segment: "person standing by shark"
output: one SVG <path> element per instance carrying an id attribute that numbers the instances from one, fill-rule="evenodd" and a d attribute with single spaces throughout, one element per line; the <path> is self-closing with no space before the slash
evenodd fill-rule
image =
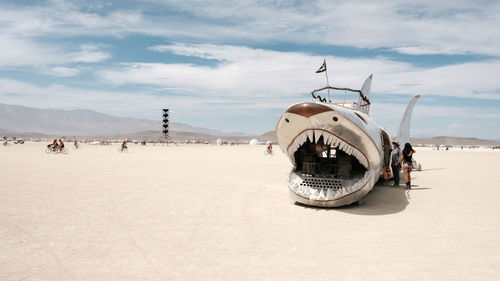
<path id="1" fill-rule="evenodd" d="M 394 186 L 399 186 L 400 179 L 399 176 L 399 172 L 401 168 L 401 160 L 400 162 L 401 154 L 401 150 L 398 142 L 394 141 L 392 143 L 394 148 L 391 153 L 392 154 L 391 158 L 391 165 L 393 176 L 394 182 Z"/>
<path id="2" fill-rule="evenodd" d="M 415 152 L 412 147 L 410 143 L 406 143 L 400 160 L 403 164 L 404 175 L 405 177 L 406 185 L 405 189 L 411 189 L 411 176 L 410 174 L 412 170 L 413 166 L 413 162 L 412 157 Z"/>

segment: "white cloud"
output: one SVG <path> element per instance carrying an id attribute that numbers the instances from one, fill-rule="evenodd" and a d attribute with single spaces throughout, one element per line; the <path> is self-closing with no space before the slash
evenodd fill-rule
<path id="1" fill-rule="evenodd" d="M 136 92 L 132 94 L 116 91 L 90 90 L 72 87 L 68 87 L 60 84 L 53 84 L 46 86 L 39 86 L 11 79 L 0 79 L 0 99 L 1 103 L 14 104 L 42 108 L 81 109 L 90 109 L 102 112 L 126 117 L 143 115 L 151 109 L 157 107 L 158 102 L 165 102 L 165 97 L 161 97 L 155 96 L 146 92 Z"/>
<path id="2" fill-rule="evenodd" d="M 64 1 L 50 1 L 43 4 L 28 6 L 30 7 L 0 4 L 0 16 L 2 23 L 0 30 L 4 34 L 17 35 L 21 34 L 24 37 L 37 38 L 43 36 L 65 36 L 70 37 L 84 35 L 104 35 L 115 34 L 125 32 L 132 32 L 134 25 L 144 23 L 140 12 L 121 10 L 112 11 L 102 14 L 102 7 L 95 6 L 93 10 L 87 10 L 85 1 L 80 3 Z"/>
<path id="3" fill-rule="evenodd" d="M 103 80 L 116 84 L 143 84 L 160 86 L 204 95 L 222 94 L 232 96 L 293 96 L 306 93 L 325 84 L 324 74 L 313 74 L 324 58 L 297 52 L 281 52 L 235 46 L 203 44 L 179 44 L 153 46 L 151 50 L 220 61 L 216 66 L 204 66 L 189 64 L 138 63 L 124 64 L 117 68 L 104 70 L 98 74 Z M 377 93 L 414 94 L 425 94 L 455 97 L 468 97 L 490 99 L 500 99 L 500 93 L 496 92 L 500 87 L 500 82 L 495 75 L 500 72 L 500 61 L 496 60 L 472 63 L 467 63 L 427 69 L 415 67 L 409 64 L 378 57 L 373 59 L 326 57 L 330 79 L 333 85 L 360 88 L 363 81 L 370 73 L 374 73 L 373 91 Z"/>
<path id="4" fill-rule="evenodd" d="M 438 135 L 443 135 L 469 137 L 477 137 L 491 139 L 499 137 L 500 125 L 495 120 L 485 117 L 497 115 L 495 106 L 486 108 L 478 106 L 458 106 L 437 104 L 431 105 L 425 103 L 426 96 L 423 96 L 416 104 L 413 112 L 411 126 L 411 137 L 430 137 Z M 374 103 L 371 108 L 371 115 L 374 120 L 392 136 L 396 135 L 397 130 L 405 109 L 407 105 L 398 104 Z"/>
<path id="5" fill-rule="evenodd" d="M 30 66 L 35 68 L 39 68 L 45 65 L 60 65 L 77 62 L 92 63 L 103 61 L 111 57 L 107 52 L 102 51 L 99 46 L 86 44 L 80 46 L 76 46 L 77 49 L 56 44 L 40 43 L 28 38 L 5 35 L 0 35 L 0 67 L 15 67 Z"/>
<path id="6" fill-rule="evenodd" d="M 214 67 L 189 64 L 173 64 L 145 63 L 123 64 L 123 68 L 103 70 L 98 75 L 107 81 L 118 84 L 126 84 L 131 83 L 156 85 L 208 95 L 219 94 L 234 96 L 288 96 L 306 93 L 326 83 L 323 74 L 313 74 L 324 58 L 295 52 L 281 52 L 235 46 L 203 44 L 198 45 L 180 44 L 164 46 L 155 46 L 151 49 L 187 56 L 218 60 L 220 63 Z M 335 57 L 327 57 L 331 79 L 338 85 L 356 85 L 360 87 L 366 77 L 370 74 L 370 70 L 377 70 L 388 73 L 412 68 L 407 64 L 387 61 L 383 59 L 360 59 L 354 60 Z"/>
<path id="7" fill-rule="evenodd" d="M 47 44 L 35 43 L 29 40 L 2 35 L 0 35 L 0 66 L 15 66 L 30 65 L 49 64 L 56 61 L 60 62 L 60 58 L 58 57 L 59 51 L 56 47 Z"/>
<path id="8" fill-rule="evenodd" d="M 137 1 L 135 10 L 120 9 L 120 2 L 109 2 L 108 9 L 98 5 L 89 9 L 85 2 L 67 4 L 67 1 L 53 1 L 48 4 L 26 8 L 0 4 L 0 16 L 2 23 L 0 30 L 3 34 L 20 34 L 33 38 L 44 36 L 69 37 L 84 35 L 113 36 L 123 36 L 127 34 L 144 34 L 171 37 L 181 37 L 214 42 L 249 42 L 278 43 L 283 42 L 348 46 L 371 49 L 376 48 L 385 48 L 408 54 L 477 54 L 493 56 L 500 56 L 500 35 L 495 28 L 500 25 L 500 4 L 496 1 L 481 1 L 481 3 L 466 1 L 443 1 L 439 4 L 434 1 L 411 1 L 407 0 L 370 2 L 364 1 L 258 1 L 244 0 L 232 1 L 157 1 L 151 0 L 146 2 L 156 2 L 157 5 L 149 6 L 143 1 Z"/>
<path id="9" fill-rule="evenodd" d="M 78 75 L 80 72 L 80 70 L 74 68 L 70 68 L 66 67 L 56 66 L 57 67 L 52 67 L 48 73 L 56 76 L 63 77 L 69 77 Z"/>
<path id="10" fill-rule="evenodd" d="M 477 118 L 492 119 L 500 119 L 500 114 L 498 113 L 480 113 L 482 114 L 477 114 L 476 116 Z"/>
<path id="11" fill-rule="evenodd" d="M 68 54 L 68 57 L 70 57 L 71 62 L 80 62 L 91 63 L 103 61 L 111 57 L 108 53 L 107 53 L 100 51 L 98 47 L 97 46 L 89 45 L 82 45 L 80 51 L 73 53 Z"/>
<path id="12" fill-rule="evenodd" d="M 299 42 L 303 43 L 351 46 L 363 48 L 386 48 L 409 54 L 467 54 L 471 53 L 498 56 L 500 51 L 496 46 L 500 46 L 500 37 L 494 28 L 500 24 L 498 14 L 500 10 L 500 3 L 492 1 L 484 1 L 480 4 L 464 1 L 445 2 L 438 4 L 433 1 L 379 1 L 375 2 L 359 1 L 318 1 L 296 2 L 289 5 L 283 2 L 274 2 L 236 1 L 230 4 L 225 1 L 157 1 L 157 2 L 194 15 L 197 17 L 228 21 L 223 32 L 211 33 L 226 38 L 231 36 L 267 42 Z"/>
<path id="13" fill-rule="evenodd" d="M 32 93 L 37 91 L 38 87 L 31 84 L 10 79 L 0 79 L 0 93 L 4 95 L 18 94 L 27 93 Z"/>

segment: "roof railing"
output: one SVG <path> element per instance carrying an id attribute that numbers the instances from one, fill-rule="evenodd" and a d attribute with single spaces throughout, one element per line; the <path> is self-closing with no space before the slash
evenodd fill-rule
<path id="1" fill-rule="evenodd" d="M 351 105 L 349 107 L 360 111 L 367 114 L 369 113 L 370 101 L 362 91 L 354 89 L 349 88 L 345 88 L 326 86 L 325 87 L 313 90 L 311 93 L 312 97 L 315 99 L 325 103 L 333 103 L 347 108 L 347 104 Z M 340 91 L 344 91 L 344 102 L 340 101 L 334 102 L 321 97 L 320 95 L 315 93 L 328 89 L 336 90 Z M 347 92 L 358 93 L 358 102 L 351 101 L 353 102 L 346 102 Z"/>

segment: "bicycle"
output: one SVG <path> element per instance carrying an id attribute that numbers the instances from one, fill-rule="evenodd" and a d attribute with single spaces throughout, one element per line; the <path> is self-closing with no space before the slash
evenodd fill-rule
<path id="1" fill-rule="evenodd" d="M 52 153 L 55 154 L 61 153 L 63 154 L 67 154 L 68 152 L 67 148 L 65 147 L 62 148 L 62 149 L 58 146 L 54 146 L 50 144 L 48 144 L 46 150 L 44 151 L 48 154 Z"/>
<path id="2" fill-rule="evenodd" d="M 119 148 L 118 151 L 118 152 L 122 153 L 120 152 L 128 153 L 128 147 L 127 146 L 123 146 Z"/>
<path id="3" fill-rule="evenodd" d="M 265 148 L 264 155 L 268 156 L 266 155 L 268 155 L 272 156 L 273 154 L 273 150 L 268 148 L 266 150 Z"/>

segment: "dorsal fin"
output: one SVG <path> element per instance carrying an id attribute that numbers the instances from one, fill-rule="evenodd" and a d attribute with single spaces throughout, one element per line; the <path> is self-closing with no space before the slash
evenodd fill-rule
<path id="1" fill-rule="evenodd" d="M 397 135 L 397 139 L 400 145 L 403 146 L 410 141 L 410 128 L 411 118 L 414 106 L 420 95 L 415 95 L 408 104 L 400 124 L 398 130 Z"/>
<path id="2" fill-rule="evenodd" d="M 371 86 L 373 75 L 372 73 L 365 81 L 361 89 L 362 94 L 366 97 L 366 99 L 370 100 L 371 88 Z"/>
<path id="3" fill-rule="evenodd" d="M 361 89 L 361 99 L 359 100 L 361 108 L 364 108 L 365 106 L 364 112 L 367 114 L 369 114 L 369 108 L 371 101 L 370 103 L 371 86 L 372 82 L 373 74 L 369 74 L 371 75 L 365 80 Z"/>

